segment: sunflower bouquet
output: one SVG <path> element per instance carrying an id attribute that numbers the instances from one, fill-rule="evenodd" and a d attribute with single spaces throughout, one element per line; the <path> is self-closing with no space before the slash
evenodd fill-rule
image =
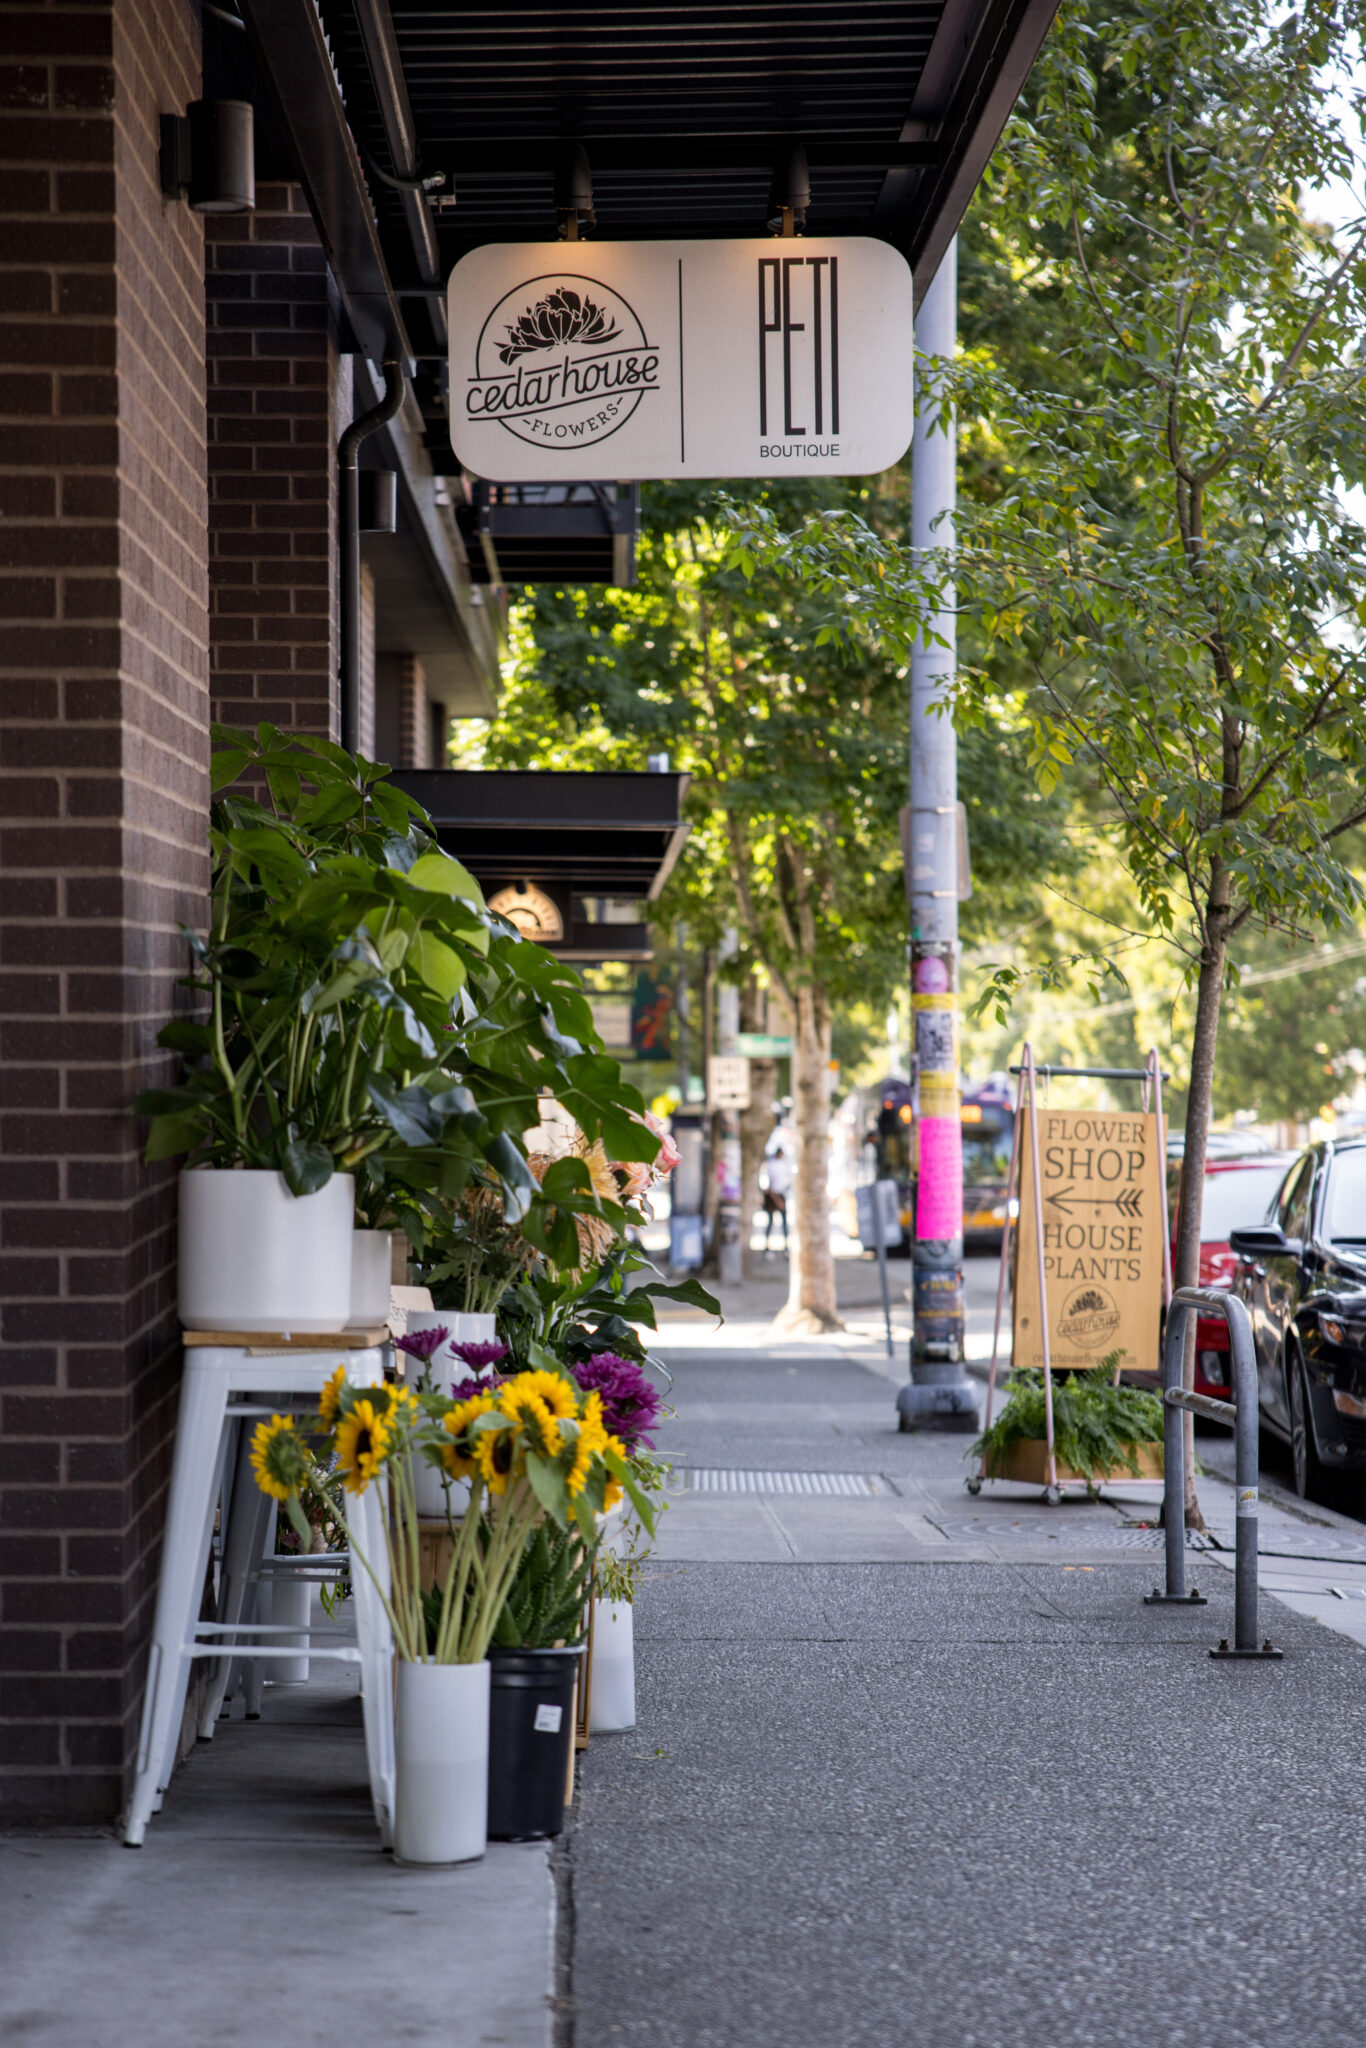
<path id="1" fill-rule="evenodd" d="M 606 1425 L 600 1392 L 581 1389 L 542 1352 L 529 1369 L 461 1398 L 392 1385 L 352 1386 L 340 1367 L 323 1391 L 318 1415 L 298 1425 L 292 1417 L 274 1415 L 255 1431 L 252 1459 L 259 1485 L 302 1522 L 301 1492 L 328 1491 L 355 1556 L 374 1582 L 388 1614 L 400 1658 L 413 1662 L 476 1663 L 484 1659 L 533 1530 L 545 1518 L 563 1530 L 576 1523 L 588 1548 L 597 1545 L 598 1516 L 627 1493 L 646 1528 L 652 1528 L 651 1505 L 636 1483 L 625 1447 Z M 468 1505 L 453 1533 L 450 1561 L 436 1600 L 424 1600 L 414 1470 L 419 1457 L 469 1485 Z M 385 1487 L 384 1528 L 387 1574 L 358 1545 L 347 1518 L 345 1496 L 360 1496 L 375 1484 Z"/>

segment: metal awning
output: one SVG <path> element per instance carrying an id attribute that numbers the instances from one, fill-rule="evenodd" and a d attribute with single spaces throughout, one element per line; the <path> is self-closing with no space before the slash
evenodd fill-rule
<path id="1" fill-rule="evenodd" d="M 598 238 L 762 235 L 773 168 L 795 139 L 810 160 L 809 233 L 877 235 L 904 251 L 923 293 L 958 225 L 1051 20 L 1057 0 L 701 0 L 673 5 L 606 0 L 592 6 L 427 4 L 412 0 L 239 0 L 261 64 L 270 78 L 359 343 L 368 353 L 439 359 L 446 353 L 442 283 L 459 256 L 484 242 L 554 237 L 554 173 L 568 146 L 583 144 L 592 169 Z M 422 381 L 433 460 L 452 466 L 439 376 Z M 440 192 L 423 197 L 411 183 L 417 173 L 446 175 Z"/>
<path id="2" fill-rule="evenodd" d="M 430 813 L 441 845 L 465 863 L 485 888 L 524 879 L 557 886 L 580 897 L 655 900 L 673 865 L 689 829 L 680 812 L 690 777 L 678 772 L 403 770 L 392 778 Z"/>

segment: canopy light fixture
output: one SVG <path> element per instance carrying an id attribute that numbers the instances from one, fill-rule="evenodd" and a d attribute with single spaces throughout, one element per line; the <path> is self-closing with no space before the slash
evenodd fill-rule
<path id="1" fill-rule="evenodd" d="M 560 229 L 561 238 L 571 242 L 580 240 L 582 227 L 592 228 L 595 224 L 595 217 L 591 169 L 587 153 L 582 144 L 574 144 L 562 157 L 555 176 L 554 201 L 556 211 L 561 216 Z"/>
<path id="2" fill-rule="evenodd" d="M 184 116 L 161 115 L 161 190 L 168 198 L 186 198 L 192 209 L 204 213 L 232 213 L 255 209 L 254 152 L 254 109 L 248 101 L 222 99 L 193 101 Z"/>
<path id="3" fill-rule="evenodd" d="M 775 165 L 767 209 L 767 225 L 774 235 L 790 237 L 804 229 L 810 201 L 810 180 L 807 156 L 802 144 L 794 139 Z"/>

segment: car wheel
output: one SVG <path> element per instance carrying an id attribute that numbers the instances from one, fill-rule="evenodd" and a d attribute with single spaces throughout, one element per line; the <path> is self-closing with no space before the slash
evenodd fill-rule
<path id="1" fill-rule="evenodd" d="M 1290 1424 L 1290 1441 L 1294 1486 L 1298 1497 L 1322 1504 L 1326 1496 L 1326 1477 L 1315 1447 L 1309 1411 L 1309 1397 L 1303 1364 L 1294 1351 L 1287 1346 L 1285 1366 Z"/>

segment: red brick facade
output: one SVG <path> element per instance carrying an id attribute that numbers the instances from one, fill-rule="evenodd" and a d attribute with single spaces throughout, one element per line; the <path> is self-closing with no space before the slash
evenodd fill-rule
<path id="1" fill-rule="evenodd" d="M 337 738 L 336 443 L 349 416 L 351 377 L 338 354 L 336 299 L 316 231 L 299 186 L 273 185 L 258 189 L 256 213 L 212 217 L 207 232 L 210 517 L 213 585 L 211 634 L 214 716 L 232 725 L 253 726 L 261 720 Z"/>
<path id="2" fill-rule="evenodd" d="M 202 921 L 206 872 L 208 629 L 201 221 L 158 190 L 158 113 L 181 110 L 200 88 L 193 12 L 141 0 L 62 5 L 0 6 L 0 1126 L 0 1817 L 107 1820 L 119 1809 L 132 1750 L 159 1545 L 178 1368 L 173 1259 L 174 1173 L 144 1168 L 128 1102 L 166 1067 L 153 1043 L 184 961 L 177 923 Z"/>

